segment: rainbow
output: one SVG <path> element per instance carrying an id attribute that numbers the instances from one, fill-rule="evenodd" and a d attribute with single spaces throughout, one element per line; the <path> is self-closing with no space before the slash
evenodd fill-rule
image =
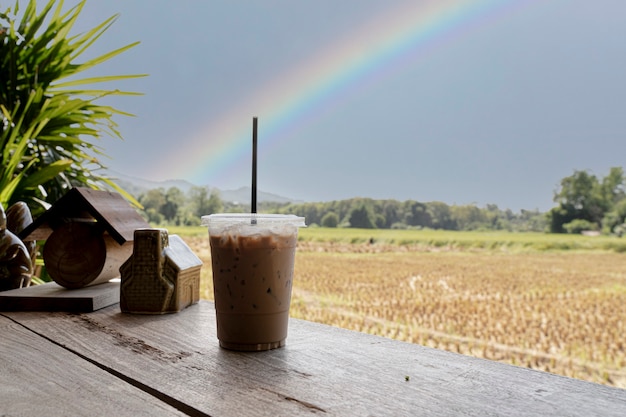
<path id="1" fill-rule="evenodd" d="M 206 126 L 184 141 L 187 145 L 176 154 L 168 155 L 169 174 L 198 183 L 218 186 L 221 178 L 249 166 L 251 151 L 251 128 L 253 115 L 259 117 L 259 130 L 264 149 L 276 145 L 307 124 L 330 106 L 339 101 L 360 85 L 375 83 L 412 61 L 427 53 L 428 49 L 447 41 L 471 27 L 487 23 L 529 0 L 424 0 L 409 2 L 393 9 L 385 16 L 376 16 L 373 20 L 351 32 L 346 38 L 277 77 L 216 118 L 219 122 Z"/>

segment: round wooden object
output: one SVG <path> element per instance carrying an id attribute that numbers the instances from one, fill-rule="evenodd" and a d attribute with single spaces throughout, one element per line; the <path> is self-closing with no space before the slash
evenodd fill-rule
<path id="1" fill-rule="evenodd" d="M 72 221 L 64 224 L 56 229 L 47 239 L 43 249 L 43 257 L 46 269 L 53 280 L 60 285 L 70 289 L 74 289 L 105 282 L 119 276 L 119 267 L 132 253 L 132 245 L 120 245 L 111 238 L 108 234 L 104 234 L 97 222 L 81 222 Z"/>

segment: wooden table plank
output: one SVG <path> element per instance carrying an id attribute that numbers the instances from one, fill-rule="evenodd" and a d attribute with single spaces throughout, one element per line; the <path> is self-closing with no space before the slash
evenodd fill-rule
<path id="1" fill-rule="evenodd" d="M 7 416 L 131 416 L 181 416 L 185 414 L 106 372 L 96 366 L 1 315 L 0 316 L 0 415 Z"/>
<path id="2" fill-rule="evenodd" d="M 626 412 L 626 390 L 619 389 L 378 337 L 299 320 L 291 320 L 287 347 L 273 351 L 253 353 L 230 352 L 219 348 L 216 338 L 215 317 L 213 303 L 202 302 L 176 314 L 152 316 L 122 314 L 117 305 L 88 314 L 49 313 L 3 313 L 26 326 L 118 372 L 122 372 L 154 389 L 168 394 L 209 415 L 216 416 L 303 415 L 316 414 L 348 416 L 353 415 L 414 415 L 419 414 L 454 415 L 516 415 L 625 416 Z"/>
<path id="3" fill-rule="evenodd" d="M 114 281 L 77 289 L 67 289 L 53 282 L 0 292 L 0 311 L 65 311 L 90 312 L 119 303 L 120 299 L 120 282 Z"/>

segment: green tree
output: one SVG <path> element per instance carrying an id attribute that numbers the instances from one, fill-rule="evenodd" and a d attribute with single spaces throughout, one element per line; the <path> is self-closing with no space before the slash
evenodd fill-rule
<path id="1" fill-rule="evenodd" d="M 602 223 L 602 231 L 607 234 L 616 233 L 616 228 L 620 227 L 619 228 L 619 234 L 622 235 L 624 227 L 623 226 L 626 221 L 626 199 L 622 199 L 612 206 L 612 210 L 605 214 Z"/>
<path id="2" fill-rule="evenodd" d="M 482 210 L 474 205 L 463 205 L 461 206 L 451 206 L 451 216 L 452 220 L 457 226 L 459 230 L 474 230 L 489 226 Z"/>
<path id="3" fill-rule="evenodd" d="M 546 215 L 549 228 L 550 233 L 565 233 L 566 231 L 564 225 L 569 223 L 577 218 L 577 214 L 573 207 L 559 205 L 558 207 L 553 207 Z"/>
<path id="4" fill-rule="evenodd" d="M 612 167 L 606 177 L 604 177 L 601 183 L 601 192 L 605 210 L 611 209 L 614 205 L 623 200 L 626 195 L 626 180 L 622 167 Z"/>
<path id="5" fill-rule="evenodd" d="M 350 227 L 355 228 L 373 229 L 376 228 L 371 211 L 366 205 L 362 203 L 361 205 L 351 210 L 349 218 Z"/>
<path id="6" fill-rule="evenodd" d="M 321 226 L 324 227 L 335 228 L 338 226 L 339 222 L 339 216 L 335 213 L 331 211 L 332 212 L 328 212 L 322 217 L 321 222 Z"/>
<path id="7" fill-rule="evenodd" d="M 208 209 L 209 191 L 207 187 L 201 187 L 195 186 L 190 188 L 188 192 L 188 199 L 189 203 L 192 208 L 191 210 L 195 216 L 201 216 L 207 214 Z"/>
<path id="8" fill-rule="evenodd" d="M 192 208 L 192 213 L 199 218 L 205 215 L 222 212 L 224 211 L 224 204 L 217 189 L 214 190 L 209 193 L 208 187 L 202 187 L 194 186 L 189 190 L 188 197 L 189 202 Z"/>
<path id="9" fill-rule="evenodd" d="M 405 202 L 404 207 L 404 223 L 410 226 L 414 226 L 431 227 L 431 219 L 425 204 L 415 201 L 410 200 Z"/>
<path id="10" fill-rule="evenodd" d="M 560 189 L 554 194 L 554 201 L 559 205 L 548 213 L 551 232 L 561 232 L 565 231 L 564 225 L 578 219 L 594 223 L 597 229 L 601 226 L 606 214 L 610 212 L 617 203 L 624 199 L 625 193 L 624 187 L 625 180 L 622 168 L 613 167 L 608 174 L 601 182 L 596 176 L 586 171 L 576 170 L 573 175 L 563 178 L 560 183 Z"/>
<path id="11" fill-rule="evenodd" d="M 380 206 L 380 214 L 384 215 L 385 223 L 384 228 L 391 228 L 393 224 L 403 221 L 402 214 L 401 216 L 402 210 L 401 203 L 396 200 L 384 200 Z"/>
<path id="12" fill-rule="evenodd" d="M 219 191 L 216 189 L 211 191 L 208 202 L 207 201 L 206 212 L 201 215 L 206 215 L 210 214 L 223 212 L 224 208 L 223 202 L 221 199 Z"/>
<path id="13" fill-rule="evenodd" d="M 453 221 L 450 206 L 442 202 L 435 201 L 433 202 L 427 203 L 427 211 L 431 219 L 432 227 L 436 229 L 441 229 L 452 230 L 456 229 L 456 222 Z"/>
<path id="14" fill-rule="evenodd" d="M 298 215 L 305 217 L 307 225 L 321 224 L 321 219 L 323 214 L 323 210 L 321 210 L 321 203 L 306 203 L 300 206 L 302 207 L 298 211 Z"/>
<path id="15" fill-rule="evenodd" d="M 375 213 L 374 216 L 374 220 L 376 228 L 385 228 L 386 224 L 386 220 L 385 216 L 379 213 Z"/>
<path id="16" fill-rule="evenodd" d="M 163 224 L 165 219 L 164 219 L 163 215 L 153 208 L 149 208 L 144 210 L 147 221 L 152 224 L 159 225 Z"/>
<path id="17" fill-rule="evenodd" d="M 183 192 L 179 188 L 175 187 L 170 187 L 165 194 L 165 202 L 161 207 L 159 211 L 168 222 L 174 221 L 179 215 L 179 209 L 183 206 L 185 202 L 185 198 Z"/>
<path id="18" fill-rule="evenodd" d="M 543 232 L 547 231 L 547 216 L 543 213 L 538 210 L 528 210 L 522 209 L 520 213 L 519 217 L 512 219 L 515 223 L 515 231 L 526 231 Z"/>
<path id="19" fill-rule="evenodd" d="M 141 203 L 145 209 L 154 208 L 158 212 L 160 212 L 161 208 L 166 202 L 165 192 L 164 192 L 163 188 L 159 188 L 155 189 L 151 189 L 140 195 L 139 199 Z"/>
<path id="20" fill-rule="evenodd" d="M 575 171 L 574 174 L 561 180 L 561 188 L 555 195 L 554 201 L 562 207 L 574 212 L 577 218 L 596 223 L 600 222 L 606 205 L 602 193 L 600 184 L 596 176 L 586 171 Z"/>
<path id="21" fill-rule="evenodd" d="M 118 16 L 110 17 L 94 28 L 75 37 L 70 33 L 85 3 L 81 1 L 67 12 L 63 11 L 63 1 L 50 0 L 38 14 L 36 0 L 29 0 L 23 10 L 19 10 L 19 0 L 14 7 L 0 12 L 0 201 L 5 207 L 19 200 L 27 202 L 35 214 L 43 209 L 42 201 L 54 202 L 73 186 L 87 186 L 95 189 L 112 188 L 132 201 L 137 202 L 110 178 L 100 173 L 105 167 L 98 158 L 103 155 L 102 149 L 93 142 L 105 133 L 121 139 L 113 115 L 129 115 L 109 106 L 97 104 L 98 100 L 108 95 L 135 94 L 113 89 L 79 89 L 83 86 L 143 76 L 139 75 L 107 76 L 92 78 L 79 78 L 82 73 L 138 44 L 134 43 L 80 63 L 76 61 L 113 23 Z"/>

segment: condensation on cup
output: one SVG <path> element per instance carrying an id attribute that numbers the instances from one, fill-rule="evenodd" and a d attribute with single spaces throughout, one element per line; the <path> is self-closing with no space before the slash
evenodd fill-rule
<path id="1" fill-rule="evenodd" d="M 217 325 L 217 334 L 220 346 L 227 349 L 245 351 L 260 351 L 284 347 L 287 336 L 298 229 L 305 226 L 305 218 L 292 215 L 236 213 L 230 214 L 214 214 L 202 217 L 202 224 L 208 226 L 211 250 L 212 268 Z"/>

